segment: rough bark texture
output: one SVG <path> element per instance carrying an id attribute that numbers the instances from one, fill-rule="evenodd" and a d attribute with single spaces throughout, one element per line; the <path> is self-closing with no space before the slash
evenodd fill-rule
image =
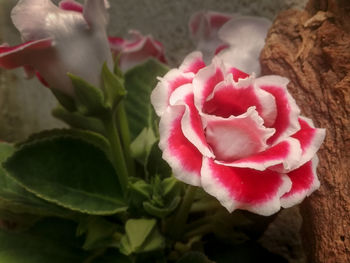
<path id="1" fill-rule="evenodd" d="M 317 127 L 323 127 L 327 129 L 326 139 L 319 153 L 320 161 L 318 168 L 318 173 L 321 184 L 321 188 L 304 201 L 301 207 L 303 222 L 302 234 L 304 239 L 304 247 L 310 262 L 341 263 L 350 262 L 350 134 L 350 0 L 310 0 L 305 11 L 288 10 L 278 16 L 269 32 L 264 50 L 261 55 L 261 60 L 264 74 L 276 74 L 288 77 L 291 81 L 289 85 L 289 90 L 294 96 L 304 115 L 313 119 Z"/>

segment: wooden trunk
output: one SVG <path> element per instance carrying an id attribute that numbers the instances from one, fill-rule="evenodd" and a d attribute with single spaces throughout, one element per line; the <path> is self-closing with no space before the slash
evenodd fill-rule
<path id="1" fill-rule="evenodd" d="M 269 32 L 266 43 L 261 55 L 263 74 L 277 74 L 290 78 L 289 89 L 302 110 L 302 114 L 313 119 L 317 127 L 322 127 L 327 129 L 326 139 L 319 152 L 320 162 L 318 168 L 318 175 L 321 182 L 321 187 L 301 204 L 301 211 L 303 218 L 302 234 L 304 243 L 304 247 L 310 262 L 339 263 L 345 263 L 350 262 L 350 103 L 350 0 L 310 0 L 304 11 L 290 10 L 280 13 Z"/>

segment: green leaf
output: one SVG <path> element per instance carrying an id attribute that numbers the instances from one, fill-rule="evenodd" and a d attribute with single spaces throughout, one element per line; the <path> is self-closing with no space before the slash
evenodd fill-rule
<path id="1" fill-rule="evenodd" d="M 67 124 L 72 127 L 81 129 L 93 131 L 101 134 L 105 134 L 105 129 L 102 122 L 99 119 L 82 115 L 76 112 L 70 112 L 65 109 L 59 106 L 52 110 L 52 115 L 58 119 L 59 119 Z"/>
<path id="2" fill-rule="evenodd" d="M 147 159 L 152 147 L 156 142 L 157 140 L 154 133 L 152 129 L 148 127 L 145 127 L 141 132 L 134 140 L 131 144 L 130 146 L 132 157 L 133 157 L 139 161 L 140 163 L 144 165 L 146 163 Z"/>
<path id="3" fill-rule="evenodd" d="M 63 108 L 69 112 L 77 111 L 76 110 L 76 106 L 75 102 L 73 98 L 69 96 L 57 89 L 51 89 L 51 90 Z"/>
<path id="4" fill-rule="evenodd" d="M 0 262 L 13 263 L 56 263 L 79 262 L 83 262 L 87 255 L 88 254 L 79 248 L 81 243 L 74 235 L 76 225 L 72 222 L 53 219 L 38 222 L 36 226 L 24 232 L 9 232 L 0 229 Z"/>
<path id="5" fill-rule="evenodd" d="M 155 205 L 150 201 L 147 201 L 143 202 L 143 207 L 147 213 L 153 216 L 160 218 L 164 218 L 174 212 L 175 210 L 178 206 L 180 204 L 181 198 L 180 196 L 176 196 L 174 199 L 169 202 L 170 203 L 162 207 Z"/>
<path id="6" fill-rule="evenodd" d="M 126 91 L 124 87 L 124 80 L 111 72 L 105 63 L 103 66 L 102 70 L 103 88 L 106 106 L 110 108 L 115 108 L 121 100 L 126 94 Z"/>
<path id="7" fill-rule="evenodd" d="M 134 67 L 125 73 L 125 86 L 128 93 L 125 102 L 131 133 L 131 138 L 134 139 L 142 131 L 144 127 L 152 127 L 154 124 L 154 116 L 155 116 L 153 108 L 150 102 L 150 94 L 158 82 L 157 77 L 163 76 L 169 69 L 163 64 L 151 58 L 144 63 Z"/>
<path id="8" fill-rule="evenodd" d="M 93 145 L 103 151 L 107 156 L 111 156 L 111 152 L 110 145 L 109 141 L 103 136 L 95 132 L 78 129 L 54 129 L 50 130 L 45 130 L 36 134 L 32 134 L 28 139 L 20 143 L 16 146 L 26 145 L 24 144 L 34 143 L 39 140 L 56 138 L 59 137 L 69 137 L 82 140 Z"/>
<path id="9" fill-rule="evenodd" d="M 156 219 L 129 219 L 126 223 L 125 228 L 126 234 L 122 237 L 120 247 L 120 251 L 125 254 L 129 255 L 133 253 L 139 253 L 148 252 L 164 248 L 165 242 L 163 236 L 159 232 L 156 226 Z"/>
<path id="10" fill-rule="evenodd" d="M 144 198 L 146 199 L 150 199 L 152 195 L 152 186 L 144 181 L 145 180 L 137 180 L 137 181 L 130 184 L 130 190 L 132 190 L 135 194 L 140 195 Z"/>
<path id="11" fill-rule="evenodd" d="M 79 112 L 85 115 L 90 116 L 97 116 L 102 112 L 106 110 L 104 102 L 104 96 L 102 90 L 99 89 L 86 82 L 86 81 L 79 77 L 68 73 L 73 85 L 77 108 Z"/>
<path id="12" fill-rule="evenodd" d="M 11 178 L 7 176 L 5 171 L 0 165 L 0 217 L 7 220 L 14 221 L 20 224 L 27 224 L 38 218 L 32 215 L 41 216 L 49 216 L 70 217 L 74 215 L 73 211 L 65 209 L 52 203 L 50 203 L 37 197 L 23 188 Z M 10 144 L 4 143 L 0 143 L 0 164 L 11 155 L 16 149 Z"/>
<path id="13" fill-rule="evenodd" d="M 84 243 L 83 248 L 87 250 L 106 247 L 110 245 L 110 244 L 114 242 L 113 234 L 117 231 L 117 226 L 109 221 L 105 220 L 103 217 L 91 216 L 83 219 L 80 223 L 77 230 L 77 235 L 80 236 L 86 234 L 85 242 Z"/>
<path id="14" fill-rule="evenodd" d="M 199 252 L 192 251 L 187 253 L 176 262 L 177 263 L 213 263 L 213 261 L 210 261 L 203 253 Z M 229 262 L 234 262 L 234 260 L 235 259 L 231 258 L 232 261 Z"/>
<path id="15" fill-rule="evenodd" d="M 134 261 L 130 258 L 122 254 L 115 249 L 109 249 L 103 256 L 99 257 L 91 262 L 92 263 L 133 263 Z"/>
<path id="16" fill-rule="evenodd" d="M 162 152 L 159 147 L 158 145 L 158 141 L 152 145 L 152 146 L 147 157 L 146 164 L 146 174 L 150 177 L 154 177 L 152 176 L 158 175 L 162 178 L 166 178 L 170 176 L 172 174 L 172 170 L 168 164 L 162 157 Z"/>
<path id="17" fill-rule="evenodd" d="M 114 168 L 102 151 L 93 145 L 79 139 L 67 137 L 57 137 L 50 139 L 46 139 L 22 146 L 5 162 L 4 167 L 9 172 L 9 176 L 17 181 L 22 186 L 39 197 L 67 208 L 84 213 L 99 215 L 113 214 L 121 211 L 125 211 L 127 207 L 121 197 L 120 188 Z"/>

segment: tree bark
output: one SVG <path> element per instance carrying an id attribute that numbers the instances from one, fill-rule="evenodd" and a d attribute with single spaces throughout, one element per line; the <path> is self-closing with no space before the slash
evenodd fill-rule
<path id="1" fill-rule="evenodd" d="M 320 161 L 318 168 L 318 175 L 321 182 L 321 187 L 301 204 L 301 213 L 303 217 L 302 233 L 305 251 L 310 262 L 342 263 L 350 262 L 350 138 L 350 0 L 310 0 L 304 11 L 290 10 L 281 13 L 276 19 L 268 34 L 265 46 L 261 54 L 262 74 L 277 74 L 290 78 L 289 90 L 294 96 L 304 115 L 313 119 L 317 127 L 322 127 L 327 129 L 326 139 L 318 154 Z"/>

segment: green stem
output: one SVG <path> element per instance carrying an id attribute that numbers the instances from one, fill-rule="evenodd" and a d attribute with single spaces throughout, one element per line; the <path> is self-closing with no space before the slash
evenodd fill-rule
<path id="1" fill-rule="evenodd" d="M 193 229 L 192 231 L 188 232 L 185 234 L 185 238 L 188 239 L 194 236 L 203 235 L 207 234 L 211 232 L 212 232 L 213 227 L 212 224 L 205 224 L 207 225 L 202 225 L 197 228 Z"/>
<path id="2" fill-rule="evenodd" d="M 195 202 L 191 208 L 191 213 L 205 212 L 206 211 L 218 209 L 218 202 L 216 201 L 203 202 L 199 201 L 200 202 Z"/>
<path id="3" fill-rule="evenodd" d="M 187 188 L 181 204 L 172 222 L 172 229 L 170 233 L 172 237 L 176 239 L 180 239 L 182 237 L 184 230 L 192 204 L 194 199 L 197 188 L 193 186 L 188 186 Z"/>
<path id="4" fill-rule="evenodd" d="M 117 131 L 114 114 L 110 112 L 111 113 L 107 113 L 108 116 L 104 119 L 104 123 L 106 131 L 106 134 L 111 146 L 111 151 L 113 160 L 114 160 L 113 164 L 117 173 L 118 178 L 121 185 L 121 190 L 123 195 L 125 196 L 128 183 L 128 172 L 127 167 L 124 156 L 123 150 L 119 136 L 118 129 Z"/>
<path id="5" fill-rule="evenodd" d="M 127 116 L 126 113 L 123 100 L 122 102 L 121 100 L 117 109 L 117 117 L 116 115 L 117 121 L 117 125 L 120 132 L 120 136 L 122 143 L 124 151 L 124 155 L 126 163 L 128 168 L 129 174 L 131 176 L 135 176 L 135 167 L 133 158 L 131 156 L 130 146 L 131 142 L 130 133 Z"/>

